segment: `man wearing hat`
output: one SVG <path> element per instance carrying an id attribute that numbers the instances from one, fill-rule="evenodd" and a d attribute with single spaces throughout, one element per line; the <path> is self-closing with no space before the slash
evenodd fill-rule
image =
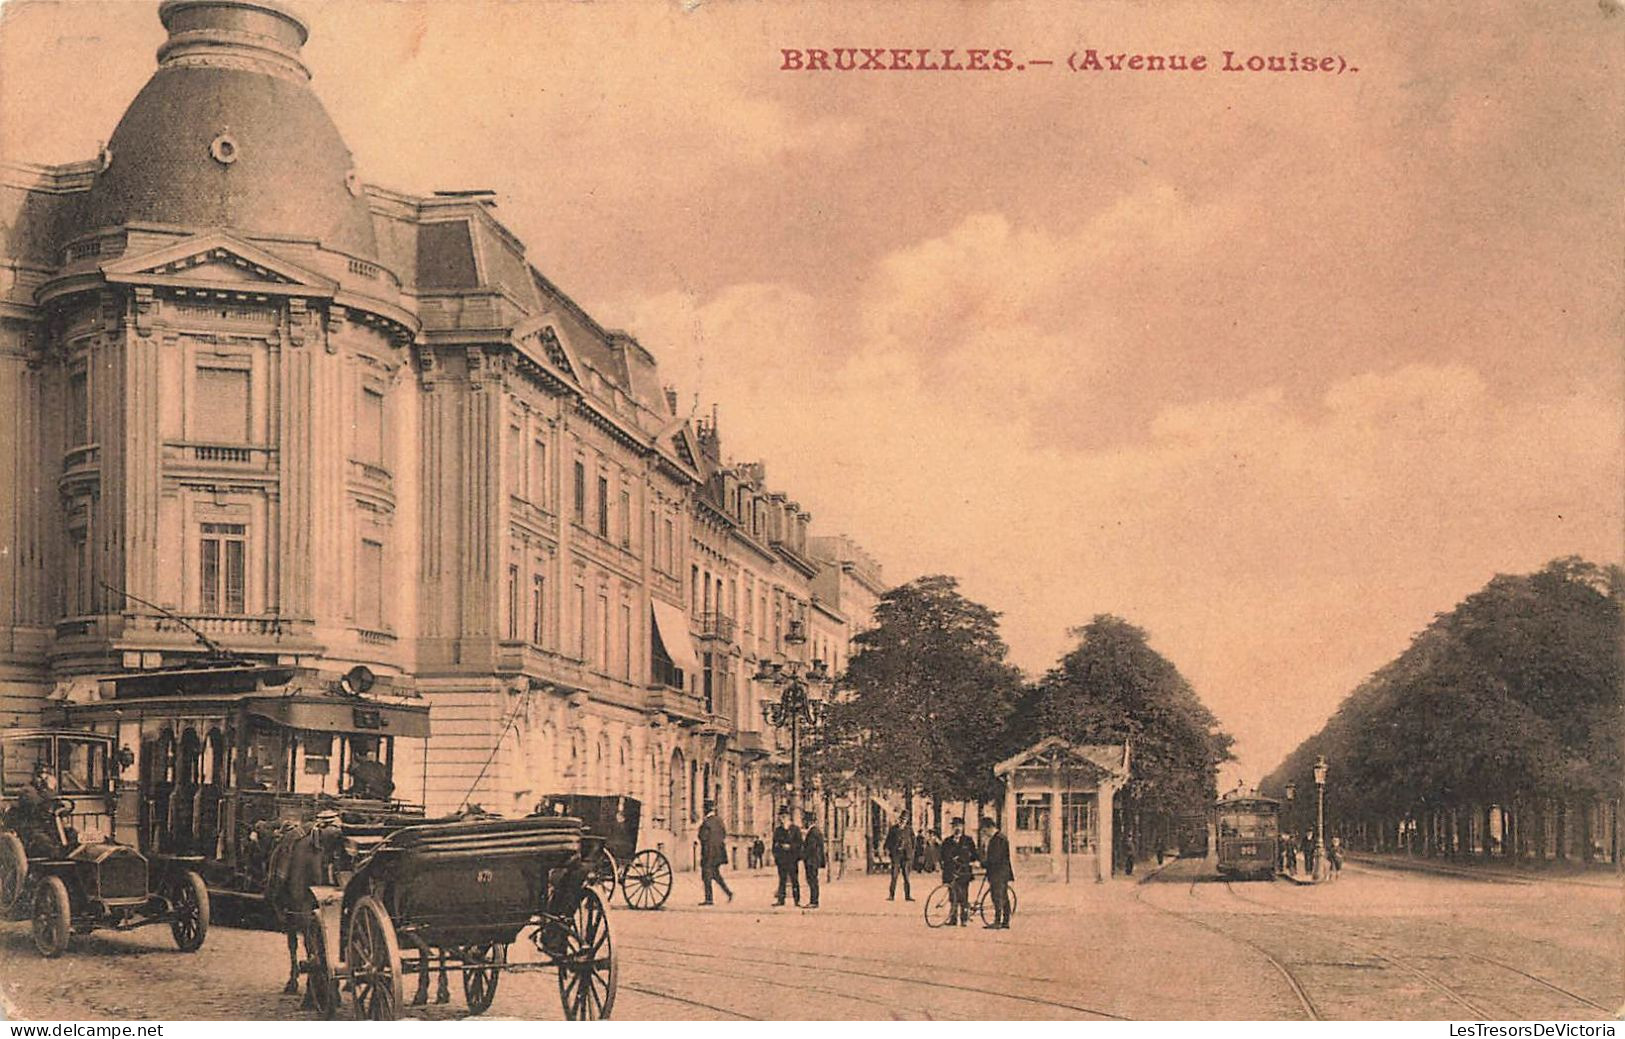
<path id="1" fill-rule="evenodd" d="M 805 826 L 801 858 L 804 866 L 809 897 L 806 908 L 819 908 L 820 882 L 819 872 L 827 863 L 824 838 L 817 824 L 816 813 L 806 810 L 803 814 L 803 822 Z"/>
<path id="2" fill-rule="evenodd" d="M 355 757 L 347 770 L 351 777 L 349 795 L 358 798 L 388 800 L 393 794 L 394 784 L 390 781 L 386 767 L 376 759 L 376 748 L 371 743 L 358 743 L 355 750 Z"/>
<path id="3" fill-rule="evenodd" d="M 888 900 L 895 900 L 898 877 L 902 877 L 905 901 L 913 901 L 911 893 L 909 875 L 915 850 L 909 815 L 906 809 L 887 831 L 884 847 L 890 861 L 891 879 Z"/>
<path id="4" fill-rule="evenodd" d="M 704 805 L 705 817 L 699 829 L 700 859 L 704 889 L 704 899 L 699 905 L 713 905 L 713 884 L 718 885 L 731 903 L 734 896 L 721 874 L 720 867 L 727 863 L 726 831 L 716 812 L 714 801 L 706 801 Z"/>
<path id="5" fill-rule="evenodd" d="M 54 770 L 44 760 L 35 763 L 30 780 L 19 792 L 14 811 L 13 825 L 25 846 L 26 855 L 38 858 L 56 858 L 66 853 L 69 846 L 77 842 L 70 836 L 71 831 L 60 828 L 56 816 L 57 807 L 61 802 L 57 792 Z"/>
<path id="6" fill-rule="evenodd" d="M 967 926 L 969 916 L 968 897 L 972 866 L 979 858 L 974 841 L 964 833 L 964 818 L 955 816 L 952 820 L 952 835 L 942 842 L 941 863 L 943 882 L 949 886 L 950 904 L 949 925 Z"/>
<path id="7" fill-rule="evenodd" d="M 1013 878 L 1013 871 L 1008 840 L 1002 833 L 996 819 L 984 817 L 981 822 L 981 830 L 986 842 L 983 860 L 988 884 L 995 911 L 995 920 L 986 927 L 1008 930 L 1011 913 L 1009 885 Z"/>
<path id="8" fill-rule="evenodd" d="M 790 808 L 782 807 L 778 814 L 778 823 L 772 834 L 772 852 L 778 872 L 778 886 L 774 906 L 784 906 L 787 885 L 791 889 L 795 905 L 799 907 L 801 903 L 799 864 L 802 852 L 803 840 L 800 829 L 793 823 Z"/>

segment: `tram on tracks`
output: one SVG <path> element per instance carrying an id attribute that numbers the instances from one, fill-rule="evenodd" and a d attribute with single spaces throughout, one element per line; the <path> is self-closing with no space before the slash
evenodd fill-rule
<path id="1" fill-rule="evenodd" d="M 1214 811 L 1217 844 L 1218 871 L 1222 877 L 1259 877 L 1273 880 L 1279 860 L 1280 834 L 1279 823 L 1280 801 L 1262 796 L 1230 795 L 1217 801 Z"/>
<path id="2" fill-rule="evenodd" d="M 428 706 L 367 696 L 373 677 L 363 667 L 318 688 L 291 684 L 293 670 L 240 660 L 220 660 L 179 668 L 131 673 L 98 680 L 95 699 L 55 704 L 46 714 L 50 724 L 102 735 L 116 743 L 114 839 L 149 856 L 180 857 L 193 864 L 212 893 L 263 898 L 272 839 L 278 827 L 309 822 L 322 810 L 337 811 L 343 819 L 348 859 L 354 860 L 396 829 L 425 821 L 422 768 L 429 731 Z"/>

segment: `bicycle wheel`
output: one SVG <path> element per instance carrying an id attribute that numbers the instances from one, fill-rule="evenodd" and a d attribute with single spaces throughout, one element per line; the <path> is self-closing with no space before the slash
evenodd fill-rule
<path id="1" fill-rule="evenodd" d="M 939 885 L 933 890 L 925 901 L 924 910 L 924 916 L 927 926 L 931 928 L 938 928 L 944 926 L 949 921 L 950 905 L 950 895 L 948 885 Z"/>
<path id="2" fill-rule="evenodd" d="M 984 881 L 977 898 L 976 906 L 982 921 L 986 924 L 993 924 L 996 919 L 996 908 L 993 903 L 989 886 Z M 1017 901 L 1015 889 L 1012 883 L 1007 883 L 1006 887 L 1010 916 L 1014 916 Z"/>

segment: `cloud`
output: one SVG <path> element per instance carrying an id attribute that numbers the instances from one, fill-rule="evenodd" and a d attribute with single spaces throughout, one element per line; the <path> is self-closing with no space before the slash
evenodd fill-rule
<path id="1" fill-rule="evenodd" d="M 1085 255 L 1109 254 L 1113 247 L 1021 229 L 996 214 L 983 214 L 882 259 L 865 276 L 862 312 L 855 316 L 786 285 L 741 284 L 703 298 L 672 293 L 627 303 L 633 326 L 676 378 L 721 404 L 725 450 L 768 460 L 770 479 L 814 510 L 820 529 L 852 532 L 883 560 L 893 580 L 939 570 L 961 575 L 967 592 L 1005 613 L 1005 633 L 1023 667 L 1041 672 L 1066 648 L 1065 629 L 1099 612 L 1118 612 L 1146 626 L 1233 732 L 1254 779 L 1326 716 L 1361 677 L 1399 652 L 1413 632 L 1499 570 L 1530 568 L 1568 551 L 1613 559 L 1621 517 L 1617 496 L 1602 491 L 1624 481 L 1617 404 L 1605 391 L 1559 394 L 1497 390 L 1477 369 L 1457 363 L 1408 363 L 1331 380 L 1308 400 L 1277 386 L 1162 406 L 1112 444 L 1091 446 L 1047 437 L 1043 424 L 1066 399 L 1110 409 L 1075 385 L 1111 357 L 1058 331 L 1050 309 Z M 1101 221 L 1125 229 L 1164 222 L 1134 215 L 1176 201 L 1155 191 Z"/>

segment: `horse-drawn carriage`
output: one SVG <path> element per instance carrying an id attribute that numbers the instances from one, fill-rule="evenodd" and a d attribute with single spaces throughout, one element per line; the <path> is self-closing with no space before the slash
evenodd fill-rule
<path id="1" fill-rule="evenodd" d="M 138 849 L 115 840 L 116 805 L 110 773 L 117 762 L 113 738 L 90 733 L 42 729 L 19 729 L 0 738 L 0 794 L 9 804 L 0 831 L 0 916 L 31 915 L 33 941 L 40 955 L 56 958 L 66 950 L 72 936 L 103 928 L 121 931 L 167 922 L 179 950 L 192 953 L 202 946 L 208 930 L 210 906 L 207 890 L 196 870 L 201 861 L 188 856 L 145 856 Z"/>
<path id="2" fill-rule="evenodd" d="M 358 1019 L 387 1020 L 397 1017 L 403 1001 L 403 974 L 417 973 L 423 985 L 432 969 L 460 973 L 469 1013 L 480 1014 L 491 1006 L 503 973 L 555 971 L 564 1014 L 570 1020 L 609 1018 L 616 998 L 617 969 L 604 900 L 587 882 L 586 860 L 599 854 L 599 839 L 583 835 L 579 818 L 546 815 L 514 820 L 478 820 L 410 826 L 391 833 L 367 854 L 343 888 L 341 901 L 316 908 L 305 930 L 307 957 L 300 965 L 317 1009 L 332 1018 L 348 992 Z M 510 959 L 514 944 L 525 936 L 526 959 Z"/>
<path id="3" fill-rule="evenodd" d="M 576 817 L 584 822 L 587 833 L 601 839 L 595 854 L 586 858 L 590 884 L 602 890 L 604 899 L 610 902 L 618 885 L 628 906 L 640 910 L 661 909 L 671 894 L 673 883 L 673 870 L 667 857 L 658 849 L 638 849 L 637 844 L 642 805 L 636 798 L 621 796 L 562 794 L 545 797 L 541 804 L 543 811 L 554 815 Z"/>

